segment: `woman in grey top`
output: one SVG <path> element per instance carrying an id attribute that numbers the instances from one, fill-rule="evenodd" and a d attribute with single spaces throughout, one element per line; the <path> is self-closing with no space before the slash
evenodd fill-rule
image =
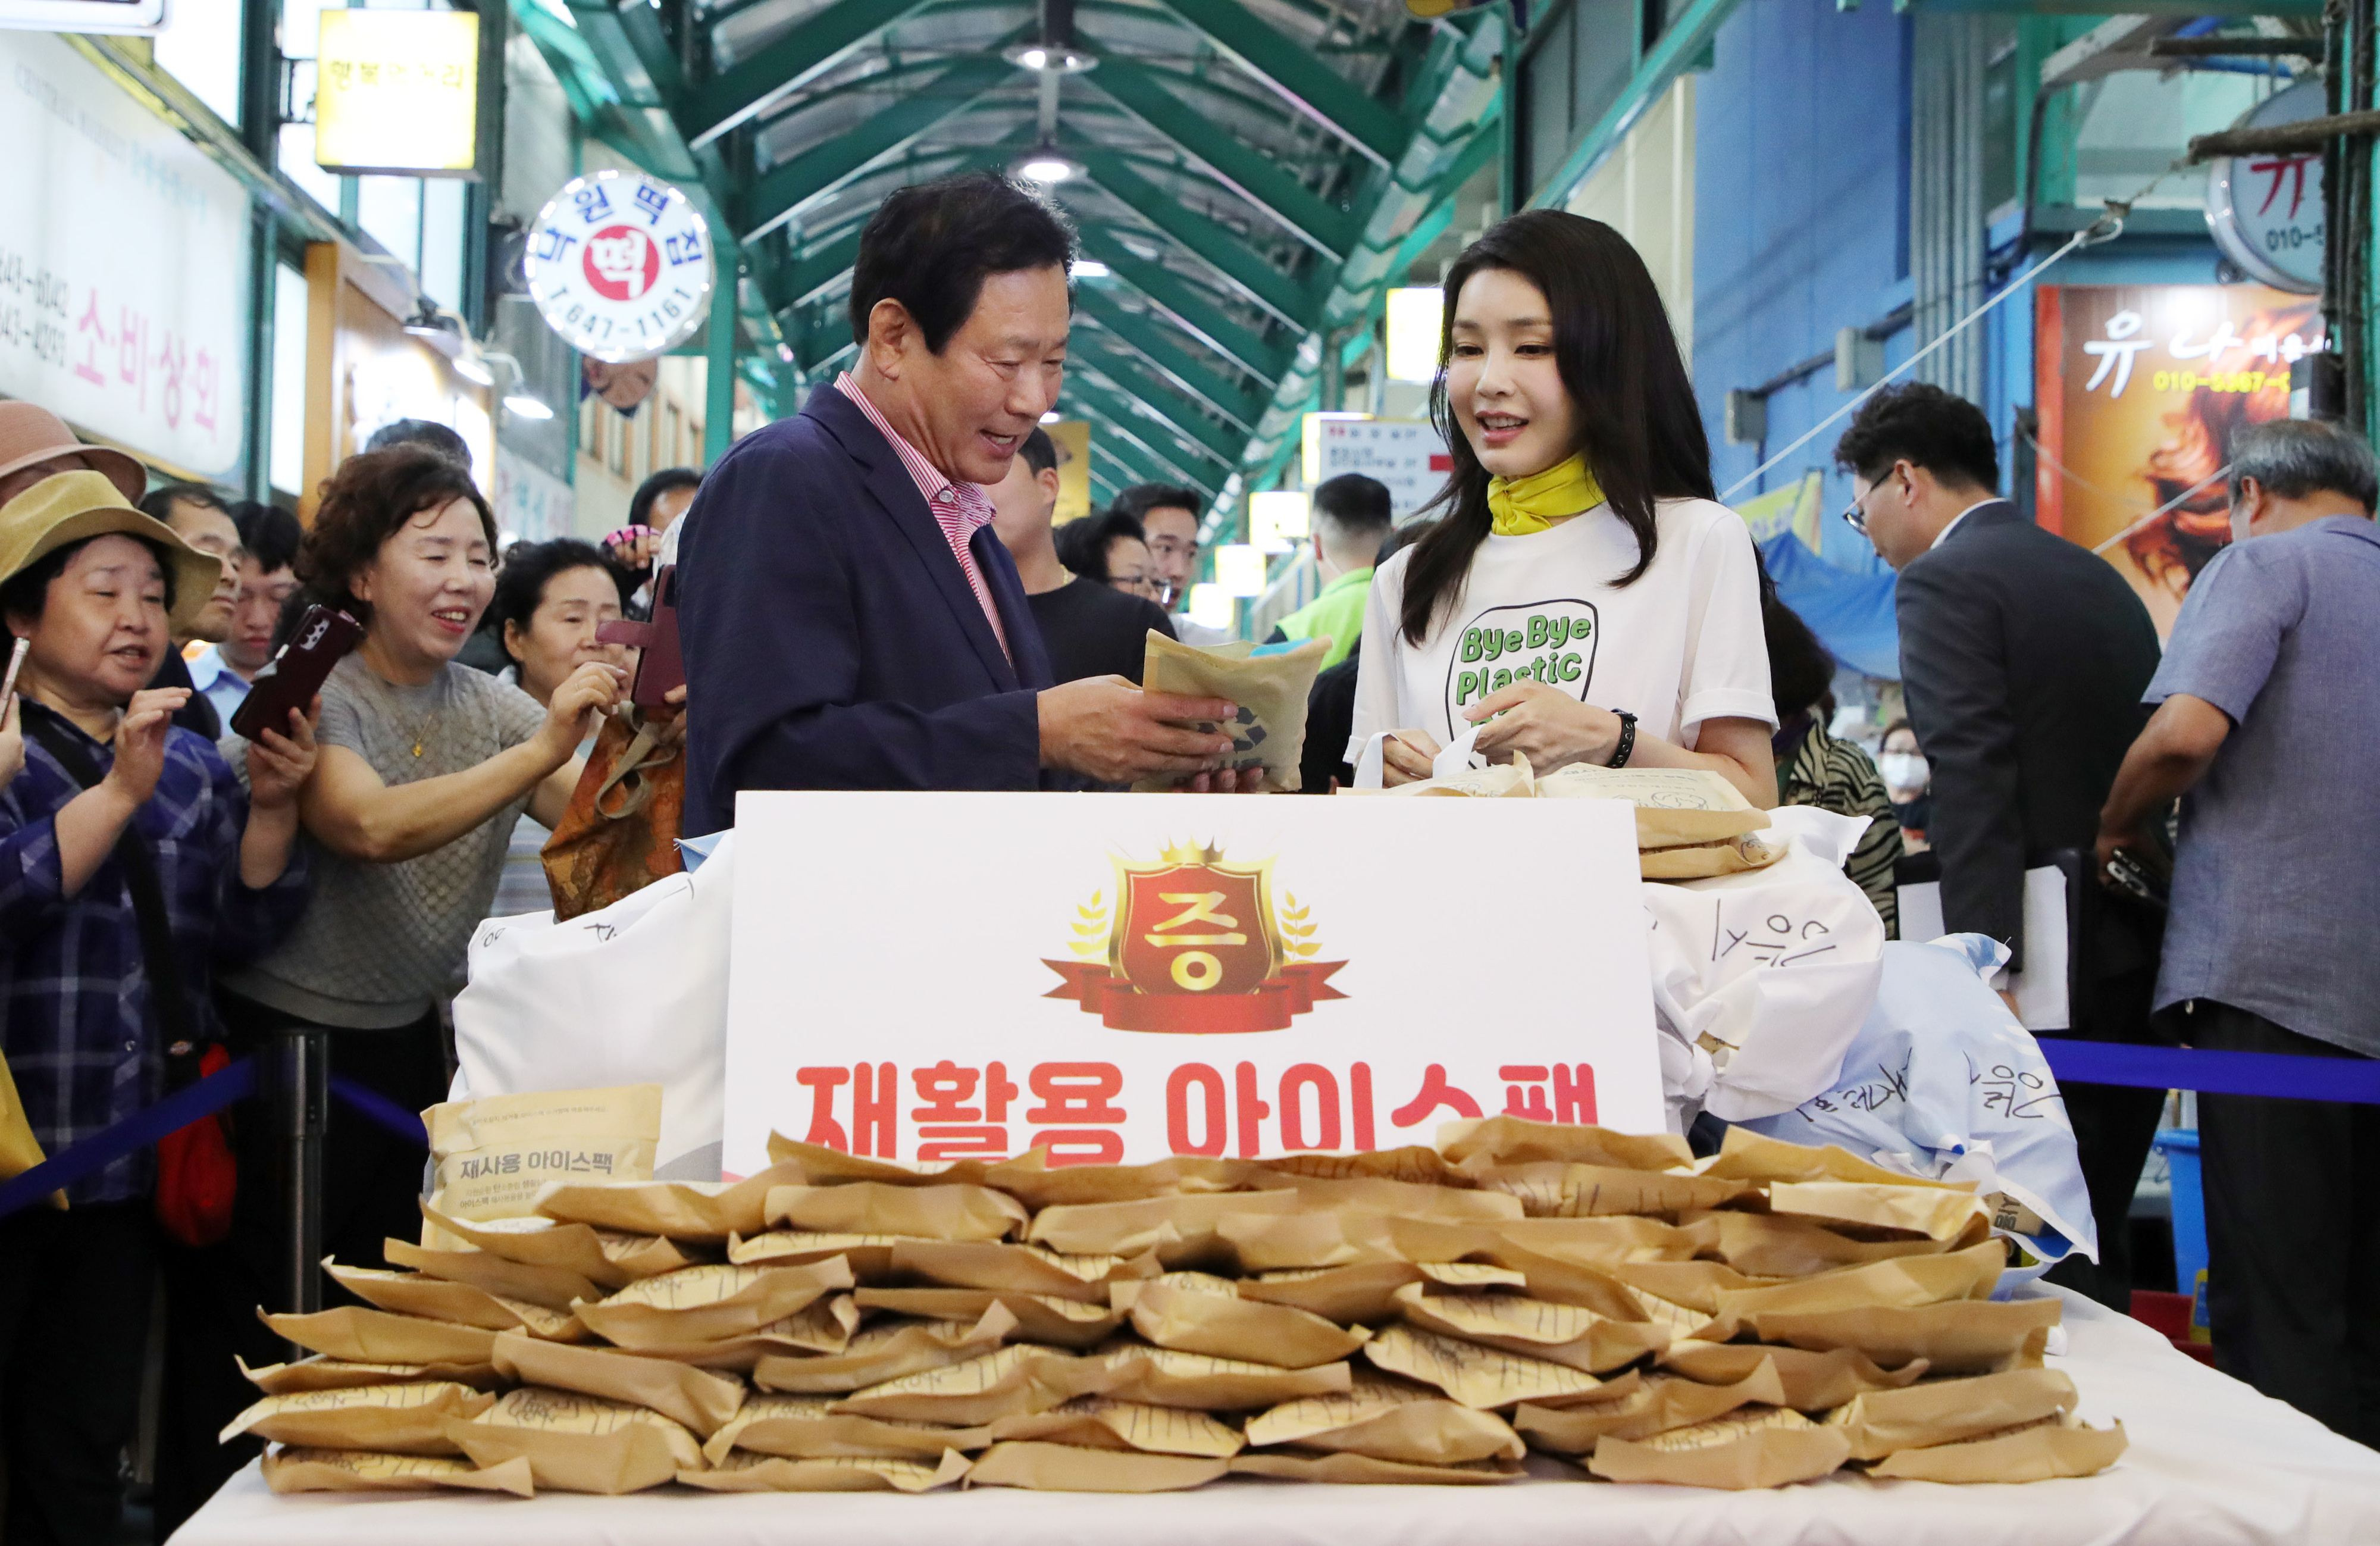
<path id="1" fill-rule="evenodd" d="M 455 662 L 493 594 L 494 520 L 465 469 L 425 447 L 408 445 L 351 457 L 329 482 L 296 566 L 310 592 L 365 622 L 363 642 L 334 669 L 322 692 L 319 765 L 298 800 L 315 891 L 307 912 L 273 951 L 224 980 L 224 1016 L 236 1041 L 258 1042 L 291 1025 L 327 1028 L 331 1072 L 415 1111 L 443 1099 L 448 1085 L 438 1006 L 460 986 L 470 932 L 489 910 L 516 820 L 525 809 L 549 823 L 561 817 L 580 773 L 576 749 L 623 689 L 624 671 L 590 661 L 558 685 L 546 707 L 516 688 Z M 383 1236 L 417 1237 L 422 1152 L 334 1102 L 325 1152 L 324 1248 L 345 1262 L 379 1265 Z M 281 1233 L 269 1124 L 261 1111 L 240 1123 L 242 1183 L 226 1273 L 249 1273 L 256 1282 L 211 1289 L 218 1303 L 281 1301 L 273 1272 Z M 272 1358 L 278 1344 L 251 1322 L 219 1351 Z M 235 1388 L 215 1398 L 232 1409 L 202 1414 L 212 1429 L 235 1417 L 243 1399 Z M 188 1366 L 232 1368 L 228 1358 L 205 1355 Z M 247 1456 L 227 1445 L 222 1462 L 237 1467 Z M 210 1405 L 195 1392 L 186 1411 Z"/>

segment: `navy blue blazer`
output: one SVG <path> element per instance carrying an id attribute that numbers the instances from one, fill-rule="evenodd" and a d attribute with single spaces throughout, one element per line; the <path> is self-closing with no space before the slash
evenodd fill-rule
<path id="1" fill-rule="evenodd" d="M 1002 649 L 929 506 L 895 451 L 856 404 L 830 384 L 815 391 L 800 413 L 739 440 L 703 481 L 681 537 L 678 603 L 689 706 L 685 832 L 701 834 L 733 826 L 739 789 L 1033 789 L 1041 786 L 1037 690 L 1053 685 L 1046 653 L 1012 560 L 989 526 L 975 533 L 970 549 L 998 607 L 1013 660 Z"/>

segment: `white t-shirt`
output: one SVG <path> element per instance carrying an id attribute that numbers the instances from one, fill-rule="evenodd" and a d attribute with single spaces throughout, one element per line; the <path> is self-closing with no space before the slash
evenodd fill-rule
<path id="1" fill-rule="evenodd" d="M 1446 745 L 1470 724 L 1460 712 L 1521 677 L 1532 677 L 1601 708 L 1635 712 L 1641 732 L 1693 749 L 1702 722 L 1730 716 L 1776 724 L 1753 542 L 1744 520 L 1722 505 L 1700 499 L 1666 499 L 1657 502 L 1658 556 L 1643 576 L 1622 590 L 1609 583 L 1637 561 L 1636 538 L 1606 505 L 1534 535 L 1486 537 L 1475 554 L 1462 595 L 1420 647 L 1406 643 L 1399 621 L 1410 548 L 1379 567 L 1366 610 L 1348 761 L 1354 761 L 1374 731 L 1417 727 Z"/>

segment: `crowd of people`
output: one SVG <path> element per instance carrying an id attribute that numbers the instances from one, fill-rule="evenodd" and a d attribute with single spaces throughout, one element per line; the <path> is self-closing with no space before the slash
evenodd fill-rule
<path id="1" fill-rule="evenodd" d="M 0 403 L 0 615 L 24 662 L 0 723 L 0 1040 L 30 1132 L 52 1153 L 124 1119 L 194 1075 L 208 1047 L 251 1052 L 298 1029 L 324 1030 L 334 1073 L 415 1110 L 443 1099 L 450 1079 L 443 1016 L 480 919 L 547 905 L 538 852 L 572 801 L 597 727 L 626 697 L 632 660 L 604 625 L 673 607 L 686 655 L 686 834 L 731 827 L 738 791 L 778 788 L 1080 789 L 1165 778 L 1194 793 L 1252 790 L 1213 730 L 1234 706 L 1137 688 L 1149 635 L 1213 641 L 1180 607 L 1198 566 L 1201 498 L 1151 483 L 1060 526 L 1058 451 L 1044 429 L 1064 366 L 1073 235 L 1045 201 L 981 174 L 896 192 L 862 234 L 849 310 L 859 359 L 795 416 L 747 435 L 710 470 L 657 473 L 604 542 L 501 542 L 458 436 L 418 420 L 386 427 L 322 485 L 310 521 L 148 475 L 30 404 Z M 1880 764 L 1835 730 L 1835 662 L 1770 584 L 1746 524 L 1716 500 L 1700 408 L 1645 265 L 1609 226 L 1543 210 L 1494 225 L 1450 269 L 1435 417 L 1453 466 L 1435 504 L 1400 525 L 1378 481 L 1342 476 L 1313 493 L 1314 596 L 1272 639 L 1330 640 L 1309 701 L 1305 790 L 1341 787 L 1374 739 L 1390 785 L 1419 779 L 1461 737 L 1488 760 L 1706 770 L 1760 807 L 1806 803 L 1872 820 L 1847 869 L 1893 926 L 1898 861 L 1931 848 L 1946 928 L 1998 940 L 2023 971 L 2026 872 L 2059 849 L 2088 855 L 2067 1033 L 2105 1041 L 2373 1057 L 2373 969 L 2355 939 L 2374 821 L 2350 780 L 2380 754 L 2362 619 L 2380 598 L 2373 453 L 2344 430 L 2296 420 L 2245 429 L 2231 444 L 2234 546 L 2203 574 L 2166 649 L 2116 571 L 2001 500 L 1994 437 L 1974 406 L 1923 384 L 1876 393 L 1835 448 L 1857 494 L 1847 517 L 1896 570 L 1907 719 L 1885 729 Z M 230 1125 L 241 1185 L 213 1226 L 163 1208 L 161 1167 L 143 1150 L 0 1223 L 0 1426 L 11 1543 L 103 1540 L 120 1501 L 117 1458 L 134 1424 L 152 1281 L 168 1291 L 155 1509 L 168 1531 L 254 1450 L 213 1439 L 250 1394 L 233 1363 L 278 1356 L 249 1308 L 279 1298 L 278 1152 L 261 1107 L 239 1104 Z M 2380 1328 L 2359 1308 L 2375 1138 L 2372 1108 L 2208 1095 L 2203 1102 L 2216 1347 L 2227 1367 L 2359 1439 L 2380 1440 Z M 2119 1305 L 2131 1279 L 2121 1226 L 2162 1101 L 2158 1091 L 2082 1085 L 2066 1090 L 2103 1248 L 2060 1273 Z M 375 1126 L 333 1122 L 322 1193 L 325 1250 L 360 1263 L 418 1227 L 420 1150 Z M 248 739 L 228 724 L 308 607 L 344 611 L 362 631 L 312 704 Z"/>

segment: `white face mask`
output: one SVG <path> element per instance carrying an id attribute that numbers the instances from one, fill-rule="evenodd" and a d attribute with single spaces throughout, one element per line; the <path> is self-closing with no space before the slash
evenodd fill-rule
<path id="1" fill-rule="evenodd" d="M 1885 752 L 1879 759 L 1879 770 L 1888 785 L 1896 789 L 1920 789 L 1925 785 L 1929 776 L 1927 761 L 1920 754 L 1912 752 Z"/>

